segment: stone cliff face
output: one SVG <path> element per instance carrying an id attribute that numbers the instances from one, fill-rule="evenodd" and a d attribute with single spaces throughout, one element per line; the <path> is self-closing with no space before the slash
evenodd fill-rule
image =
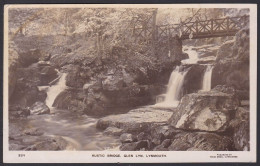
<path id="1" fill-rule="evenodd" d="M 54 80 L 57 76 L 57 72 L 54 67 L 50 65 L 47 61 L 40 61 L 47 56 L 38 50 L 34 49 L 27 52 L 19 54 L 17 59 L 13 60 L 12 64 L 9 67 L 9 98 L 10 104 L 19 105 L 25 107 L 30 107 L 34 102 L 39 101 L 45 101 L 46 97 L 45 93 L 38 90 L 37 86 L 47 86 L 50 81 Z"/>
<path id="2" fill-rule="evenodd" d="M 175 65 L 179 64 L 181 60 L 187 58 L 187 55 L 182 54 L 181 40 L 172 37 L 171 40 L 162 40 L 169 42 L 165 46 L 161 41 L 161 47 L 152 54 L 153 49 L 146 45 L 140 45 L 132 50 L 130 46 L 128 50 L 124 47 L 112 47 L 110 52 L 105 55 L 98 55 L 92 48 L 86 48 L 85 52 L 79 51 L 81 48 L 72 51 L 64 54 L 57 55 L 53 55 L 50 60 L 51 64 L 57 67 L 63 72 L 67 72 L 66 84 L 70 90 L 60 94 L 54 104 L 59 108 L 65 108 L 82 111 L 89 115 L 94 115 L 96 116 L 118 112 L 124 112 L 132 108 L 139 106 L 147 105 L 155 103 L 155 97 L 165 91 L 165 86 L 167 83 L 171 72 Z M 67 108 L 69 104 L 71 107 Z"/>
<path id="3" fill-rule="evenodd" d="M 130 65 L 127 64 L 118 66 L 101 61 L 99 65 L 94 61 L 90 66 L 85 73 L 82 66 L 76 66 L 72 65 L 69 70 L 69 73 L 66 79 L 66 84 L 70 89 L 58 96 L 53 105 L 59 108 L 65 108 L 72 109 L 67 107 L 67 105 L 73 105 L 74 110 L 81 110 L 90 115 L 100 115 L 109 114 L 122 111 L 126 111 L 137 106 L 141 106 L 155 103 L 155 97 L 165 91 L 165 85 L 167 82 L 171 71 L 174 66 L 174 63 L 166 63 L 155 66 L 149 66 L 149 62 L 145 59 L 142 63 L 131 66 L 132 60 L 126 60 Z"/>
<path id="4" fill-rule="evenodd" d="M 37 101 L 44 101 L 46 97 L 45 92 L 39 92 L 36 86 L 45 86 L 53 80 L 58 77 L 55 69 L 68 73 L 66 79 L 67 90 L 61 93 L 54 102 L 55 107 L 68 109 L 85 113 L 89 115 L 96 115 L 98 116 L 122 111 L 123 112 L 135 107 L 145 105 L 154 104 L 156 96 L 165 92 L 165 86 L 172 71 L 175 66 L 181 62 L 179 61 L 188 57 L 182 53 L 182 48 L 181 41 L 176 38 L 162 40 L 169 43 L 165 46 L 161 40 L 161 48 L 155 51 L 156 53 L 152 54 L 153 49 L 146 45 L 140 45 L 134 49 L 116 46 L 112 47 L 110 51 L 99 54 L 94 48 L 86 45 L 94 43 L 88 40 L 83 42 L 88 43 L 73 44 L 58 48 L 52 45 L 52 49 L 47 45 L 55 44 L 50 39 L 45 38 L 43 43 L 48 41 L 49 43 L 42 46 L 42 49 L 31 49 L 35 44 L 29 42 L 27 46 L 23 46 L 22 42 L 20 38 L 16 39 L 17 49 L 23 47 L 17 54 L 19 64 L 11 70 L 9 79 L 10 83 L 10 95 L 17 94 L 10 99 L 11 103 L 29 107 Z M 15 74 L 18 75 L 17 80 L 10 76 Z M 72 37 L 66 40 L 81 40 Z"/>
<path id="5" fill-rule="evenodd" d="M 249 54 L 249 30 L 248 28 L 240 31 L 236 34 L 235 39 L 233 42 L 224 43 L 219 50 L 217 54 L 217 57 L 216 64 L 213 70 L 212 77 L 212 87 L 215 87 L 217 85 L 224 85 L 233 86 L 238 90 L 249 91 Z M 244 95 L 243 98 L 247 98 L 248 100 L 249 96 Z"/>

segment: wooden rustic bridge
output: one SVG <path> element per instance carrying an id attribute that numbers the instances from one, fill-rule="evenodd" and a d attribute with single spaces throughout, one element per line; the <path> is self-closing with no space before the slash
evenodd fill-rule
<path id="1" fill-rule="evenodd" d="M 249 16 L 245 15 L 246 16 L 234 17 L 230 17 L 214 19 L 206 20 L 203 21 L 185 22 L 178 24 L 160 25 L 150 26 L 150 25 L 146 23 L 138 24 L 138 20 L 134 23 L 137 23 L 133 25 L 133 29 L 132 33 L 135 38 L 138 39 L 138 38 L 144 40 L 148 41 L 153 39 L 154 40 L 158 40 L 163 37 L 173 37 L 177 35 L 182 40 L 189 39 L 210 38 L 215 37 L 230 36 L 234 36 L 238 31 L 244 27 L 249 24 Z"/>

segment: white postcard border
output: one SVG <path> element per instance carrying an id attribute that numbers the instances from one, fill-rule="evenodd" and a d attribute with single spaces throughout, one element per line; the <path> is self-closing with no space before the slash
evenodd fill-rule
<path id="1" fill-rule="evenodd" d="M 4 82 L 3 95 L 3 137 L 3 159 L 5 163 L 169 163 L 173 162 L 178 163 L 203 162 L 256 162 L 256 136 L 257 118 L 256 114 L 257 106 L 257 30 L 257 4 L 134 4 L 90 4 L 86 5 L 80 4 L 73 4 L 59 5 L 55 4 L 49 5 L 41 5 L 5 5 L 4 18 L 4 73 L 3 84 Z M 9 8 L 16 8 L 18 7 L 24 8 L 31 7 L 58 8 L 89 7 L 93 8 L 100 7 L 109 7 L 113 8 L 116 7 L 139 8 L 150 8 L 154 7 L 159 8 L 250 8 L 250 151 L 182 151 L 9 151 L 8 146 L 8 23 L 8 16 L 7 12 Z M 237 158 L 211 158 L 211 156 L 223 155 L 237 156 Z M 107 157 L 107 154 L 118 154 L 122 157 Z M 92 157 L 93 154 L 104 154 L 106 157 Z M 149 157 L 149 155 L 162 155 L 167 157 Z M 26 157 L 19 157 L 19 154 L 24 154 Z M 133 155 L 133 157 L 124 157 L 124 155 Z M 139 155 L 143 155 L 143 157 L 136 157 Z"/>

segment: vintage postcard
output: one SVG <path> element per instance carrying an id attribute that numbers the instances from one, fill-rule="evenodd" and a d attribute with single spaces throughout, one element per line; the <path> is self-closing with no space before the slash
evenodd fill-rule
<path id="1" fill-rule="evenodd" d="M 220 162 L 256 162 L 256 132 L 257 36 L 257 5 L 251 4 L 140 4 L 136 5 L 124 4 L 111 5 L 106 4 L 76 5 L 69 4 L 53 5 L 4 5 L 4 65 L 3 156 L 4 162 L 9 163 L 119 163 Z"/>

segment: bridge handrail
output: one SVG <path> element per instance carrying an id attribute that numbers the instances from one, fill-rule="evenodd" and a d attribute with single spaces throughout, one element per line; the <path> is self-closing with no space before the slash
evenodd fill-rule
<path id="1" fill-rule="evenodd" d="M 201 20 L 189 22 L 185 23 L 186 22 L 182 23 L 176 24 L 178 23 L 172 24 L 160 25 L 156 25 L 159 27 L 163 27 L 174 26 L 178 26 L 176 27 L 183 25 L 191 24 L 199 22 L 203 22 L 218 20 L 233 19 L 237 18 L 241 18 L 245 17 L 247 18 L 250 16 L 248 15 L 243 15 L 245 16 L 242 16 L 238 17 L 240 16 L 234 17 L 227 17 L 215 19 Z M 143 29 L 143 27 L 132 27 L 129 29 Z M 151 28 L 153 27 L 148 27 Z"/>
<path id="2" fill-rule="evenodd" d="M 134 26 L 130 28 L 136 36 L 137 37 L 142 37 L 147 39 L 148 41 L 151 38 L 157 39 L 160 36 L 165 36 L 170 35 L 179 34 L 182 39 L 185 39 L 194 37 L 194 35 L 198 35 L 195 37 L 205 37 L 205 35 L 217 37 L 216 36 L 230 35 L 234 35 L 239 29 L 248 24 L 249 20 L 249 15 L 242 15 L 244 16 L 229 17 L 229 16 L 221 18 L 202 20 L 198 20 L 190 22 L 182 22 L 178 24 L 155 25 L 154 27 L 150 27 L 146 26 L 145 27 L 141 26 L 138 27 Z"/>
<path id="3" fill-rule="evenodd" d="M 247 17 L 248 19 L 249 15 L 243 15 L 245 16 L 242 16 L 238 17 L 240 16 L 234 17 L 227 17 L 214 19 L 202 20 L 196 21 L 185 23 L 179 23 L 182 25 L 191 24 L 189 23 L 203 22 L 211 21 L 214 20 L 212 21 L 217 20 L 222 20 L 229 19 L 240 18 L 244 18 L 242 17 L 246 18 Z"/>

